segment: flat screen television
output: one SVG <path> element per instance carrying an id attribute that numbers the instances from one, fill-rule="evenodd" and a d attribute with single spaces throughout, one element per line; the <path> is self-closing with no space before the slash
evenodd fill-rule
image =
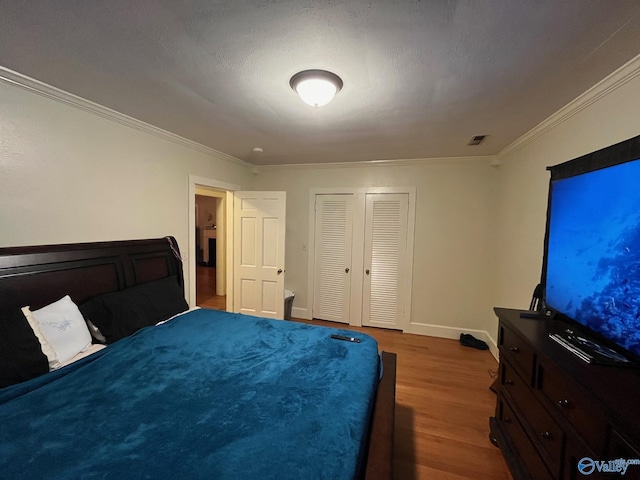
<path id="1" fill-rule="evenodd" d="M 551 172 L 542 278 L 542 307 L 546 316 L 559 317 L 567 321 L 567 327 L 551 337 L 587 362 L 636 365 L 640 359 L 640 136 L 547 169 Z"/>

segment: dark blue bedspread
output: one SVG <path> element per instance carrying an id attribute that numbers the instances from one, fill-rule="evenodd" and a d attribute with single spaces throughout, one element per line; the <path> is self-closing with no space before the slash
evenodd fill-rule
<path id="1" fill-rule="evenodd" d="M 160 326 L 146 328 L 84 360 L 25 383 L 0 390 L 0 479 L 60 479 L 93 478 L 128 479 L 332 479 L 351 478 L 356 474 L 379 371 L 377 342 L 367 335 L 349 332 L 363 341 L 357 344 L 329 338 L 339 330 L 199 309 Z"/>

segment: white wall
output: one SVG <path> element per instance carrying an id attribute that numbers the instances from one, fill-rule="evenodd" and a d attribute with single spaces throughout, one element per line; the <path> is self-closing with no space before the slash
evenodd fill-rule
<path id="1" fill-rule="evenodd" d="M 287 191 L 286 288 L 296 291 L 295 307 L 303 310 L 310 306 L 307 297 L 307 256 L 302 247 L 308 241 L 310 188 L 345 187 L 416 186 L 417 192 L 412 301 L 412 324 L 437 326 L 429 332 L 453 337 L 458 330 L 487 332 L 494 341 L 497 323 L 491 308 L 495 305 L 525 308 L 540 277 L 548 181 L 547 167 L 640 134 L 640 79 L 637 59 L 622 82 L 601 86 L 600 91 L 542 130 L 542 134 L 500 156 L 501 166 L 490 167 L 487 158 L 435 160 L 389 166 L 261 167 L 253 177 L 245 165 L 218 154 L 189 146 L 128 126 L 0 80 L 0 246 L 5 246 L 175 236 L 187 257 L 188 219 L 188 175 L 209 178 L 246 188 Z"/>
<path id="2" fill-rule="evenodd" d="M 201 228 L 208 226 L 215 225 L 217 220 L 216 216 L 217 214 L 217 210 L 220 199 L 196 194 L 195 202 L 198 207 L 199 217 L 197 220 L 197 226 Z"/>
<path id="3" fill-rule="evenodd" d="M 12 246 L 175 236 L 186 258 L 188 250 L 188 175 L 194 175 L 240 185 L 247 185 L 251 175 L 245 166 L 215 153 L 208 153 L 172 141 L 162 136 L 145 132 L 5 82 L 0 81 L 0 246 Z"/>
<path id="4" fill-rule="evenodd" d="M 301 315 L 311 305 L 307 296 L 307 257 L 301 246 L 308 241 L 308 193 L 311 188 L 336 187 L 417 186 L 415 248 L 412 299 L 412 324 L 432 324 L 443 328 L 423 329 L 435 335 L 452 336 L 456 330 L 487 332 L 487 339 L 494 344 L 497 338 L 497 322 L 492 306 L 527 308 L 534 288 L 540 279 L 546 216 L 548 181 L 547 167 L 627 139 L 640 134 L 640 57 L 637 57 L 550 118 L 498 157 L 502 165 L 490 168 L 486 158 L 473 161 L 424 161 L 414 165 L 362 167 L 350 166 L 312 168 L 292 167 L 259 168 L 253 184 L 254 189 L 287 190 L 287 222 L 286 287 L 297 292 L 294 306 Z"/>
<path id="5" fill-rule="evenodd" d="M 495 303 L 501 306 L 519 308 L 527 308 L 534 287 L 540 280 L 546 217 L 548 183 L 549 177 L 546 167 L 563 162 L 622 141 L 640 134 L 640 62 L 638 57 L 580 98 L 555 122 L 550 122 L 541 135 L 520 147 L 501 156 L 502 164 L 499 169 L 499 210 L 496 243 L 498 254 Z"/>
<path id="6" fill-rule="evenodd" d="M 286 269 L 285 288 L 295 291 L 294 314 L 310 314 L 310 301 L 307 297 L 307 254 L 302 247 L 309 242 L 309 193 L 311 188 L 362 187 L 402 187 L 413 186 L 417 188 L 411 324 L 418 330 L 444 336 L 457 337 L 461 331 L 485 330 L 482 312 L 491 317 L 494 284 L 492 274 L 495 264 L 492 247 L 495 221 L 495 203 L 498 175 L 495 167 L 490 166 L 487 158 L 468 159 L 427 160 L 406 164 L 383 166 L 260 167 L 252 186 L 257 190 L 285 190 L 287 194 Z"/>

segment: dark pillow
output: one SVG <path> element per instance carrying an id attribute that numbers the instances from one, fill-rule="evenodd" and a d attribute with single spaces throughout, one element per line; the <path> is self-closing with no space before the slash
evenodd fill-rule
<path id="1" fill-rule="evenodd" d="M 109 344 L 134 333 L 143 327 L 153 325 L 174 315 L 189 309 L 175 275 L 155 281 L 137 285 L 121 291 L 108 293 L 94 298 L 83 304 L 79 307 L 84 318 L 92 322 L 104 336 Z"/>
<path id="2" fill-rule="evenodd" d="M 25 381 L 48 372 L 49 368 L 47 357 L 43 353 L 39 342 L 28 322 L 20 310 L 15 310 L 0 314 L 0 388 Z"/>

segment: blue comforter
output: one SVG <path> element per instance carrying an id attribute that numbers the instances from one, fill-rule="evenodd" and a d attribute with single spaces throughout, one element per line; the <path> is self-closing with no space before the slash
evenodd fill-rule
<path id="1" fill-rule="evenodd" d="M 345 331 L 202 309 L 193 311 L 160 326 L 145 328 L 86 359 L 33 380 L 0 390 L 0 477 L 4 479 L 146 478 L 157 479 L 347 479 L 357 475 L 379 373 L 377 342 L 367 335 L 349 332 L 363 341 L 354 343 L 332 339 L 329 335 Z"/>

